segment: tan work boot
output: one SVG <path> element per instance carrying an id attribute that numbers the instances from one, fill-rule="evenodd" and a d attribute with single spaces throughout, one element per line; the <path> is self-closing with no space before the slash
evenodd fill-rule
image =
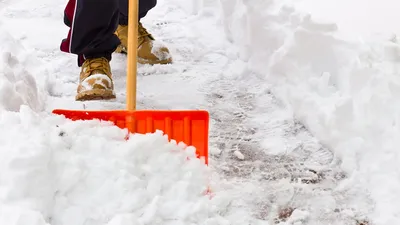
<path id="1" fill-rule="evenodd" d="M 167 64 L 172 62 L 172 58 L 169 52 L 168 48 L 156 42 L 153 36 L 149 33 L 147 31 L 139 21 L 138 26 L 138 57 L 137 59 L 139 63 L 144 64 Z M 115 33 L 119 38 L 122 44 L 117 48 L 115 52 L 120 53 L 127 53 L 128 26 L 119 25 Z"/>
<path id="2" fill-rule="evenodd" d="M 128 30 L 128 26 L 124 25 L 118 25 L 117 30 L 116 29 L 115 33 L 118 37 L 121 43 L 117 48 L 115 51 L 117 53 L 122 53 L 127 54 L 127 44 Z"/>
<path id="3" fill-rule="evenodd" d="M 102 58 L 87 59 L 83 64 L 80 75 L 80 81 L 77 90 L 76 100 L 79 101 L 94 100 L 107 99 L 111 99 L 116 97 L 113 89 L 113 84 L 111 70 L 109 62 L 107 59 L 102 57 Z"/>

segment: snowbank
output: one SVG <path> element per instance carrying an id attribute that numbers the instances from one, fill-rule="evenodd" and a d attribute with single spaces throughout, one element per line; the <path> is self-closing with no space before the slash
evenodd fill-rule
<path id="1" fill-rule="evenodd" d="M 40 111 L 44 109 L 45 96 L 42 86 L 38 86 L 37 80 L 46 81 L 47 76 L 39 65 L 40 64 L 28 51 L 24 49 L 22 45 L 3 29 L 0 23 L 0 26 L 0 86 L 0 110 L 19 111 L 20 105 L 27 105 L 36 111 Z M 38 74 L 42 77 L 35 77 L 31 74 Z"/>
<path id="2" fill-rule="evenodd" d="M 398 224 L 400 220 L 395 215 L 400 213 L 400 209 L 393 204 L 400 201 L 400 195 L 397 191 L 400 187 L 399 173 L 397 164 L 400 159 L 398 148 L 400 144 L 400 104 L 396 104 L 400 96 L 400 80 L 398 76 L 400 57 L 400 49 L 396 39 L 375 41 L 369 40 L 361 42 L 354 39 L 341 39 L 336 24 L 321 24 L 314 22 L 309 15 L 297 12 L 295 8 L 282 2 L 257 0 L 250 1 L 236 0 L 221 0 L 222 19 L 227 37 L 237 48 L 242 60 L 247 62 L 250 69 L 265 76 L 266 85 L 272 84 L 273 93 L 287 104 L 293 111 L 294 115 L 304 123 L 316 137 L 336 152 L 343 162 L 341 167 L 349 173 L 349 177 L 340 188 L 352 187 L 367 188 L 376 203 L 375 215 L 371 215 L 373 224 Z"/>

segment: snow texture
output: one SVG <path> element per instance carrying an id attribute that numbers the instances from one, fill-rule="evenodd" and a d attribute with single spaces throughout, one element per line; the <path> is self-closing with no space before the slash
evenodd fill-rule
<path id="1" fill-rule="evenodd" d="M 146 224 L 269 225 L 275 224 L 308 225 L 332 224 L 337 225 L 371 224 L 376 225 L 399 224 L 400 174 L 397 168 L 400 109 L 398 102 L 400 83 L 398 77 L 400 52 L 395 21 L 400 19 L 395 8 L 400 4 L 393 0 L 349 1 L 339 0 L 335 2 L 308 0 L 294 2 L 286 0 L 161 0 L 142 22 L 158 41 L 169 48 L 174 61 L 171 65 L 138 65 L 138 109 L 207 109 L 210 113 L 210 166 L 206 167 L 193 154 L 193 148 L 168 141 L 163 134 L 132 135 L 126 142 L 126 132 L 106 122 L 92 121 L 72 122 L 50 113 L 54 108 L 107 110 L 125 108 L 126 56 L 114 53 L 111 65 L 117 99 L 108 101 L 74 102 L 79 75 L 75 56 L 60 52 L 59 45 L 68 32 L 63 22 L 64 0 L 0 0 L 0 224 L 15 225 L 142 225 Z"/>
<path id="2" fill-rule="evenodd" d="M 35 60 L 30 60 L 30 56 L 25 52 L 26 50 L 15 41 L 10 34 L 3 30 L 1 23 L 0 26 L 0 50 L 0 61 L 2 65 L 0 68 L 0 110 L 19 111 L 20 105 L 27 105 L 37 111 L 43 110 L 45 94 L 39 89 L 38 90 L 36 78 L 31 73 L 36 71 L 34 67 Z"/>
<path id="3" fill-rule="evenodd" d="M 359 221 L 367 219 L 373 224 L 392 224 L 399 223 L 397 200 L 399 196 L 394 192 L 399 186 L 397 165 L 398 157 L 399 113 L 398 95 L 399 45 L 397 38 L 398 26 L 392 23 L 400 18 L 393 7 L 400 5 L 394 1 L 338 1 L 332 2 L 311 0 L 294 3 L 287 1 L 226 1 L 223 11 L 224 26 L 229 40 L 237 46 L 242 58 L 250 69 L 265 78 L 265 82 L 271 85 L 271 92 L 287 106 L 294 114 L 325 146 L 333 151 L 345 176 L 333 190 L 331 201 L 324 202 L 325 207 L 330 202 L 336 207 L 342 204 L 339 216 L 354 216 Z M 338 218 L 333 219 L 334 224 L 348 224 Z M 315 14 L 322 22 L 316 22 L 313 16 Z M 268 148 L 272 144 L 265 139 Z M 307 224 L 313 224 L 310 220 Z"/>
<path id="4" fill-rule="evenodd" d="M 117 128 L 108 123 L 88 122 L 78 122 L 72 123 L 60 117 L 44 119 L 26 107 L 22 107 L 19 114 L 10 112 L 2 113 L 1 132 L 14 136 L 18 136 L 25 141 L 17 143 L 11 138 L 1 137 L 1 185 L 0 194 L 3 208 L 13 211 L 11 218 L 2 210 L 2 224 L 24 224 L 25 215 L 32 217 L 39 224 L 104 224 L 109 221 L 115 224 L 125 224 L 115 222 L 126 216 L 134 218 L 137 224 L 155 224 L 168 221 L 186 223 L 207 224 L 207 215 L 213 214 L 213 210 L 208 207 L 210 197 L 204 194 L 208 187 L 208 169 L 201 161 L 197 159 L 193 148 L 184 149 L 183 146 L 168 142 L 167 138 L 159 133 L 144 135 L 134 134 L 125 142 L 126 131 Z"/>

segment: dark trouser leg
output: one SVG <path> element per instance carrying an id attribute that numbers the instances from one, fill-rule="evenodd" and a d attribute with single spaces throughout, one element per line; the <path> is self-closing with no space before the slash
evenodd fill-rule
<path id="1" fill-rule="evenodd" d="M 139 11 L 138 9 L 139 16 L 139 20 L 144 17 L 145 17 L 149 10 L 150 10 L 156 6 L 157 2 L 157 0 L 139 0 Z M 119 7 L 120 13 L 119 24 L 122 25 L 127 25 L 128 21 L 128 1 L 130 0 L 118 0 L 119 2 Z"/>
<path id="2" fill-rule="evenodd" d="M 64 23 L 71 28 L 70 29 L 67 38 L 63 40 L 60 47 L 61 51 L 78 55 L 78 66 L 81 66 L 85 58 L 104 57 L 111 61 L 111 55 L 120 43 L 119 39 L 114 33 L 118 25 L 119 15 L 119 0 L 69 0 L 65 10 Z"/>

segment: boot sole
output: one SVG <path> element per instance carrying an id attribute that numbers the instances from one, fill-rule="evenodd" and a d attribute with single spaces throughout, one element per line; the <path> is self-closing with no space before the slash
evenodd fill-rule
<path id="1" fill-rule="evenodd" d="M 172 63 L 172 58 L 167 59 L 158 61 L 152 61 L 143 59 L 138 57 L 137 60 L 138 63 L 143 64 L 148 64 L 152 65 L 161 64 L 168 64 Z M 123 50 L 117 50 L 114 52 L 121 54 L 127 55 L 127 52 Z"/>
<path id="2" fill-rule="evenodd" d="M 78 101 L 82 101 L 97 100 L 104 100 L 115 99 L 116 97 L 113 91 L 111 90 L 95 89 L 97 90 L 89 90 L 78 93 L 75 98 L 77 102 Z"/>
<path id="3" fill-rule="evenodd" d="M 172 59 L 171 58 L 169 59 L 161 60 L 157 61 L 153 61 L 147 60 L 141 58 L 137 58 L 137 62 L 141 64 L 148 64 L 152 65 L 161 64 L 168 64 L 172 63 Z"/>

